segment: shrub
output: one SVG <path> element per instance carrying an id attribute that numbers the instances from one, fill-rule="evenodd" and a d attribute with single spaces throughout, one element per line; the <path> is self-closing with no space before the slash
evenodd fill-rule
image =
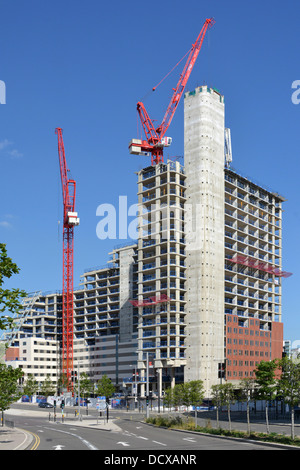
<path id="1" fill-rule="evenodd" d="M 195 430 L 195 423 L 193 419 L 184 420 L 179 416 L 154 416 L 146 419 L 146 422 L 158 426 L 169 428 L 171 427 L 181 429 L 192 430 L 208 434 L 246 439 L 250 439 L 265 442 L 270 442 L 296 446 L 300 446 L 300 438 L 295 437 L 294 439 L 286 435 L 274 433 L 269 433 L 269 434 L 257 432 L 252 432 L 249 437 L 247 432 L 236 430 L 228 430 L 220 428 L 212 428 L 209 420 L 206 427 L 202 427 L 198 426 Z"/>

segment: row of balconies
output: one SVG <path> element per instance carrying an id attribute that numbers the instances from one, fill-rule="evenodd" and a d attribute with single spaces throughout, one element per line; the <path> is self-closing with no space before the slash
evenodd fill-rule
<path id="1" fill-rule="evenodd" d="M 251 286 L 249 289 L 246 285 L 243 290 L 238 286 L 233 286 L 226 284 L 225 287 L 225 292 L 226 292 L 241 296 L 254 298 L 260 300 L 271 302 L 273 301 L 277 303 L 279 303 L 279 296 L 277 295 L 273 295 L 272 292 L 263 292 L 263 293 L 258 290 L 253 291 Z M 267 290 L 265 289 L 260 289 L 265 291 Z M 273 300 L 273 296 L 274 298 L 276 300 Z"/>
<path id="2" fill-rule="evenodd" d="M 251 235 L 246 234 L 241 236 L 236 230 L 230 230 L 225 226 L 225 236 L 231 240 L 235 240 L 240 243 L 262 250 L 266 251 L 269 253 L 278 255 L 279 247 L 279 239 L 277 244 L 273 244 L 272 241 L 267 241 L 265 236 L 260 236 L 255 238 Z"/>
<path id="3" fill-rule="evenodd" d="M 248 298 L 239 298 L 241 297 L 237 295 L 230 297 L 229 297 L 225 295 L 225 304 L 233 304 L 241 306 L 247 306 L 247 304 L 249 308 L 257 308 L 261 310 L 272 310 L 274 304 L 275 307 L 277 306 L 275 304 L 279 304 L 279 299 L 276 299 L 276 301 L 271 301 L 264 299 L 258 298 L 257 294 L 250 293 L 248 293 L 243 296 Z M 251 299 L 257 299 L 254 303 Z"/>
<path id="4" fill-rule="evenodd" d="M 164 244 L 165 243 L 169 241 L 172 244 L 169 246 L 176 246 L 175 243 L 172 245 L 173 242 L 178 242 L 182 243 L 182 241 L 177 239 L 173 237 L 168 239 L 163 239 L 162 237 L 158 237 L 156 238 L 150 238 L 152 239 L 147 238 L 143 239 L 142 243 L 142 247 L 145 248 L 153 247 L 156 245 Z M 180 250 L 184 250 L 184 248 L 180 246 Z"/>
<path id="5" fill-rule="evenodd" d="M 258 250 L 252 250 L 251 248 L 247 247 L 242 247 L 237 244 L 239 243 L 233 243 L 225 242 L 225 248 L 234 252 L 235 253 L 241 253 L 247 255 L 249 255 L 251 258 L 255 258 L 261 261 L 272 264 L 273 265 L 280 266 L 280 259 L 276 257 L 273 261 L 273 256 L 268 255 L 268 253 L 264 253 L 260 251 L 262 250 L 256 249 Z"/>
<path id="6" fill-rule="evenodd" d="M 162 175 L 164 175 L 160 177 L 162 178 L 166 176 L 163 174 L 169 172 L 170 178 L 175 177 L 176 173 L 178 175 L 185 175 L 185 171 L 183 166 L 179 165 L 179 173 L 177 170 L 175 162 L 169 162 L 166 164 L 160 164 L 150 168 L 150 169 L 145 171 L 144 169 L 142 172 L 142 178 L 143 180 L 155 177 L 155 176 Z"/>
<path id="7" fill-rule="evenodd" d="M 260 290 L 264 291 L 268 291 L 270 294 L 274 292 L 278 294 L 279 292 L 279 286 L 277 285 L 273 286 L 272 284 L 271 286 L 266 282 L 263 283 L 259 280 L 248 279 L 246 275 L 242 273 L 235 273 L 233 274 L 225 274 L 225 282 L 229 284 L 237 285 L 236 289 L 239 289 L 241 285 L 242 286 L 249 287 L 259 291 Z M 274 291 L 273 289 L 274 286 Z"/>
<path id="8" fill-rule="evenodd" d="M 279 306 L 275 306 L 273 311 L 271 307 L 263 311 L 263 309 L 254 308 L 245 306 L 244 309 L 239 308 L 242 306 L 237 306 L 237 304 L 228 304 L 225 306 L 224 313 L 227 314 L 235 314 L 242 317 L 252 317 L 270 320 L 275 315 L 277 316 L 279 313 Z"/>
<path id="9" fill-rule="evenodd" d="M 142 324 L 139 326 L 145 328 L 143 327 L 159 326 L 165 324 L 176 324 L 184 325 L 185 323 L 184 317 L 180 317 L 179 319 L 179 323 L 177 322 L 175 317 L 171 317 L 168 322 L 168 318 L 167 317 L 163 317 L 159 319 L 160 320 L 156 319 L 146 320 L 144 319 Z"/>
<path id="10" fill-rule="evenodd" d="M 149 337 L 152 336 L 158 337 L 161 336 L 175 336 L 179 335 L 182 336 L 186 336 L 184 329 L 180 328 L 180 331 L 177 333 L 175 328 L 170 327 L 169 330 L 160 326 L 160 333 L 156 333 L 156 331 L 147 329 L 143 331 L 143 338 Z"/>
<path id="11" fill-rule="evenodd" d="M 75 323 L 75 329 L 76 331 L 95 330 L 104 328 L 120 326 L 118 321 L 109 321 L 107 320 L 102 323 L 87 324 L 81 325 L 77 323 Z"/>
<path id="12" fill-rule="evenodd" d="M 229 231 L 238 232 L 243 238 L 248 237 L 248 239 L 261 240 L 278 247 L 280 243 L 281 236 L 279 230 L 277 230 L 271 233 L 266 231 L 262 231 L 258 228 L 252 228 L 254 227 L 246 224 L 242 225 L 244 226 L 239 225 L 236 219 L 225 218 L 225 231 Z"/>
<path id="13" fill-rule="evenodd" d="M 119 268 L 108 268 L 107 270 L 99 272 L 100 273 L 90 274 L 85 274 L 84 279 L 84 281 L 85 283 L 103 279 L 110 279 L 113 277 L 119 276 Z"/>
<path id="14" fill-rule="evenodd" d="M 261 220 L 257 218 L 253 218 L 252 214 L 244 213 L 238 209 L 232 209 L 232 205 L 225 206 L 225 219 L 227 215 L 228 216 L 241 222 L 245 224 L 248 224 L 255 228 L 259 228 L 262 231 L 267 232 L 273 234 L 274 230 L 280 229 L 281 225 L 279 219 L 275 221 L 275 225 L 270 222 L 261 222 Z"/>
<path id="15" fill-rule="evenodd" d="M 274 205 L 263 202 L 251 193 L 243 192 L 236 188 L 228 187 L 230 186 L 225 186 L 225 199 L 228 198 L 228 194 L 235 199 L 230 199 L 230 205 L 234 202 L 244 202 L 247 204 L 252 205 L 255 212 L 263 211 L 267 213 L 266 215 L 272 215 L 270 216 L 280 217 L 281 211 L 280 207 L 274 207 Z"/>
<path id="16" fill-rule="evenodd" d="M 274 196 L 269 193 L 264 191 L 258 187 L 254 186 L 251 182 L 242 181 L 238 175 L 233 175 L 225 173 L 225 181 L 231 184 L 227 185 L 227 187 L 230 187 L 230 185 L 238 189 L 241 194 L 245 193 L 249 193 L 265 202 L 269 204 L 273 204 L 279 208 L 281 204 Z"/>
<path id="17" fill-rule="evenodd" d="M 167 184 L 174 185 L 174 184 L 182 186 L 186 186 L 185 179 L 181 176 L 183 175 L 178 175 L 177 179 L 175 174 L 173 175 L 169 175 L 169 178 L 165 177 L 160 177 L 160 180 L 156 179 L 151 181 L 147 183 L 143 183 L 142 192 L 148 191 L 154 188 L 160 188 L 165 185 Z"/>
<path id="18" fill-rule="evenodd" d="M 83 301 L 75 302 L 74 308 L 76 309 L 81 308 L 82 310 L 82 308 L 86 309 L 87 312 L 90 306 L 91 307 L 96 306 L 104 304 L 109 304 L 111 307 L 111 304 L 119 303 L 119 297 L 111 298 L 104 296 L 106 297 L 98 297 L 94 299 L 89 301 L 89 303 L 84 303 Z"/>

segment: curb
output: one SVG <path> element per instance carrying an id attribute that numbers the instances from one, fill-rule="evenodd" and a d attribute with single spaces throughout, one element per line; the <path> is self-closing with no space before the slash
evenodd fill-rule
<path id="1" fill-rule="evenodd" d="M 271 447 L 275 447 L 292 450 L 300 450 L 300 447 L 286 444 L 276 443 L 244 438 L 240 438 L 232 436 L 225 436 L 216 434 L 206 433 L 199 431 L 193 431 L 174 428 L 170 428 L 162 426 L 157 426 L 151 423 L 144 422 L 142 423 L 150 426 L 157 427 L 171 431 L 188 433 L 195 435 L 202 435 L 210 437 L 215 437 L 221 439 L 234 440 L 238 442 L 254 443 L 258 445 L 264 446 L 266 445 Z"/>

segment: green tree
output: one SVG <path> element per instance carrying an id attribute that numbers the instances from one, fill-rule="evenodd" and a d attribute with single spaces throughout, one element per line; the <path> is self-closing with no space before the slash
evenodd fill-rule
<path id="1" fill-rule="evenodd" d="M 41 394 L 47 397 L 55 394 L 55 386 L 51 380 L 49 375 L 48 374 L 46 378 L 42 383 L 41 388 L 40 390 Z"/>
<path id="2" fill-rule="evenodd" d="M 169 387 L 165 390 L 163 398 L 163 404 L 165 405 L 170 409 L 173 404 L 173 389 Z"/>
<path id="3" fill-rule="evenodd" d="M 87 406 L 86 410 L 88 415 L 88 399 L 93 391 L 94 386 L 88 375 L 84 372 L 83 371 L 80 375 L 79 387 L 80 389 L 80 394 L 82 397 L 87 399 Z M 78 384 L 76 384 L 75 389 L 75 393 L 78 394 Z"/>
<path id="4" fill-rule="evenodd" d="M 255 386 L 255 380 L 251 378 L 245 378 L 241 380 L 239 392 L 238 399 L 242 401 L 246 401 L 247 424 L 247 432 L 249 436 L 251 432 L 250 425 L 250 400 L 254 398 Z"/>
<path id="5" fill-rule="evenodd" d="M 107 414 L 107 422 L 109 417 L 109 412 L 108 401 L 115 391 L 115 387 L 111 382 L 111 380 L 105 373 L 97 383 L 98 391 L 99 396 L 104 396 L 106 397 L 107 407 L 106 406 Z"/>
<path id="6" fill-rule="evenodd" d="M 255 396 L 258 399 L 265 400 L 266 404 L 265 408 L 267 433 L 271 432 L 270 431 L 269 426 L 269 409 L 268 403 L 275 398 L 276 394 L 276 382 L 275 373 L 278 366 L 278 361 L 274 359 L 270 361 L 261 361 L 257 366 L 255 370 L 256 391 Z"/>
<path id="7" fill-rule="evenodd" d="M 229 429 L 231 432 L 231 415 L 230 411 L 231 405 L 235 400 L 234 389 L 232 383 L 228 382 L 224 384 L 220 384 L 221 400 L 221 404 L 226 406 L 227 407 L 228 417 Z"/>
<path id="8" fill-rule="evenodd" d="M 105 396 L 106 398 L 110 398 L 113 394 L 115 391 L 115 387 L 112 383 L 110 378 L 105 374 L 104 374 L 101 379 L 97 382 L 98 392 L 99 395 L 101 396 Z"/>
<path id="9" fill-rule="evenodd" d="M 185 401 L 185 395 L 184 384 L 176 384 L 173 389 L 173 403 L 175 407 L 179 407 L 183 405 Z"/>
<path id="10" fill-rule="evenodd" d="M 18 267 L 7 254 L 6 244 L 0 243 L 0 314 L 2 313 L 8 312 L 11 314 L 15 314 L 19 312 L 22 308 L 21 298 L 26 297 L 26 292 L 22 290 L 14 288 L 12 289 L 4 289 L 2 286 L 4 282 L 4 278 L 10 278 L 14 274 L 18 274 L 20 270 Z M 14 320 L 10 315 L 0 316 L 0 330 L 5 330 L 10 329 L 13 325 Z"/>
<path id="11" fill-rule="evenodd" d="M 197 407 L 201 405 L 203 401 L 204 395 L 203 381 L 199 380 L 195 380 L 193 381 L 187 382 L 184 384 L 185 394 L 186 396 L 185 401 L 188 406 L 193 406 L 195 409 L 195 427 L 197 427 Z"/>
<path id="12" fill-rule="evenodd" d="M 10 408 L 11 404 L 16 401 L 21 397 L 22 393 L 19 387 L 19 381 L 23 375 L 22 369 L 18 368 L 15 369 L 5 364 L 0 363 L 0 408 L 2 415 L 2 426 L 4 426 L 4 411 Z"/>
<path id="13" fill-rule="evenodd" d="M 23 387 L 23 393 L 26 395 L 31 396 L 37 393 L 39 387 L 38 383 L 34 378 L 32 374 L 29 374 L 27 378 L 26 382 Z"/>
<path id="14" fill-rule="evenodd" d="M 300 401 L 300 364 L 299 359 L 292 359 L 285 357 L 279 361 L 279 365 L 281 368 L 281 374 L 279 379 L 277 385 L 278 394 L 282 396 L 286 402 L 290 405 L 291 411 L 291 437 L 293 440 L 295 436 L 294 425 L 294 410 L 295 406 L 299 405 Z"/>
<path id="15" fill-rule="evenodd" d="M 211 390 L 213 404 L 216 406 L 216 412 L 217 428 L 219 428 L 219 409 L 222 403 L 221 386 L 221 384 L 215 384 L 217 385 L 212 385 Z"/>

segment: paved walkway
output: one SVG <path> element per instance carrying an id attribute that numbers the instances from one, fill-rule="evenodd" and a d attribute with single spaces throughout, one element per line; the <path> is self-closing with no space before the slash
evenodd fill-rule
<path id="1" fill-rule="evenodd" d="M 24 450 L 29 447 L 34 437 L 29 433 L 20 429 L 16 428 L 11 428 L 6 426 L 0 427 L 0 451 L 5 450 Z"/>

